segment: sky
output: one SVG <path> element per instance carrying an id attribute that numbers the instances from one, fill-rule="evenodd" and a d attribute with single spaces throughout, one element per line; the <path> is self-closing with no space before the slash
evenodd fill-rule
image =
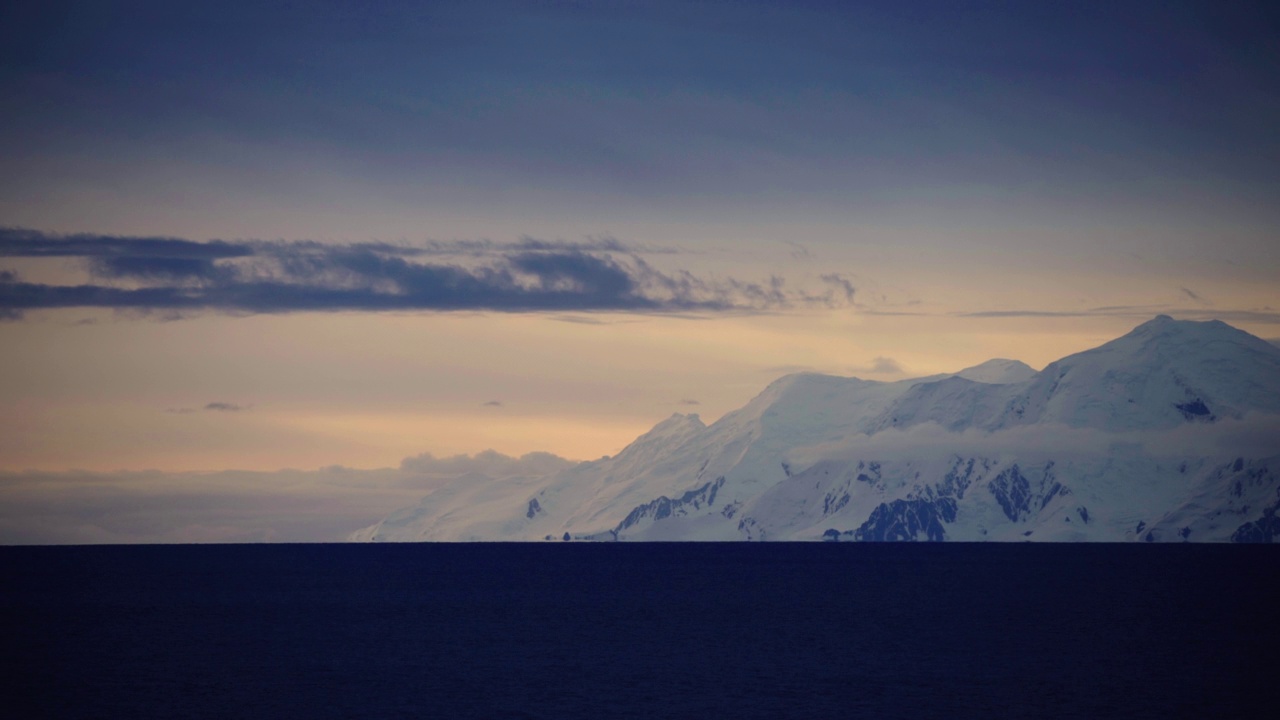
<path id="1" fill-rule="evenodd" d="M 242 471 L 236 478 L 278 478 L 280 469 L 400 468 L 403 458 L 545 451 L 578 460 L 610 455 L 674 411 L 716 420 L 786 372 L 813 371 L 887 380 L 958 370 L 994 357 L 1019 358 L 1035 367 L 1114 338 L 1155 315 L 1223 320 L 1266 339 L 1280 335 L 1280 11 L 1268 4 L 1205 2 L 680 2 L 46 2 L 0 6 L 0 470 L 26 479 L 112 476 L 127 485 L 143 474 Z"/>

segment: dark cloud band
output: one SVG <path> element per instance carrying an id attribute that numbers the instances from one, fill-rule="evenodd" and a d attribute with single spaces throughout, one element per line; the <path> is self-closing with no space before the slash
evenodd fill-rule
<path id="1" fill-rule="evenodd" d="M 14 272 L 0 272 L 0 317 L 15 319 L 26 310 L 81 307 L 144 311 L 274 313 L 309 311 L 490 311 L 505 312 L 624 311 L 658 313 L 757 312 L 812 305 L 843 306 L 852 303 L 853 287 L 839 275 L 823 275 L 823 290 L 811 292 L 789 288 L 779 276 L 760 284 L 729 278 L 704 278 L 685 271 L 664 272 L 640 258 L 641 253 L 671 251 L 666 248 L 631 247 L 611 238 L 572 243 L 523 238 L 517 243 L 461 242 L 406 246 L 383 243 L 325 244 L 312 241 L 215 241 L 203 243 L 177 238 L 148 238 L 95 235 L 55 236 L 28 229 L 0 229 L 0 257 L 81 258 L 92 282 L 70 285 L 25 282 Z"/>
<path id="2" fill-rule="evenodd" d="M 256 252 L 248 243 L 231 243 L 218 240 L 199 242 L 175 238 L 155 237 L 125 237 L 91 234 L 53 235 L 34 230 L 18 228 L 0 228 L 0 257 L 62 257 L 187 259 L 218 259 L 250 256 Z"/>

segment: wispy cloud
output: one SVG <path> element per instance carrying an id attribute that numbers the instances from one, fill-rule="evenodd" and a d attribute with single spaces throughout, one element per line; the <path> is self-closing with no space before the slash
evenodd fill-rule
<path id="1" fill-rule="evenodd" d="M 788 240 L 781 241 L 790 248 L 789 254 L 792 259 L 811 259 L 812 255 L 807 247 L 797 242 Z"/>
<path id="2" fill-rule="evenodd" d="M 1195 320 L 1220 320 L 1226 322 L 1241 322 L 1265 324 L 1280 324 L 1280 312 L 1268 307 L 1252 309 L 1231 309 L 1200 307 L 1192 308 L 1158 305 L 1154 306 L 1107 306 L 1075 311 L 1054 311 L 1019 309 L 951 313 L 955 317 L 980 318 L 1077 318 L 1102 316 L 1147 319 L 1157 314 L 1166 314 L 1180 319 Z"/>
<path id="3" fill-rule="evenodd" d="M 1199 294 L 1188 288 L 1182 287 L 1184 288 L 1180 288 L 1182 294 L 1188 298 L 1202 305 L 1211 305 L 1212 303 Z"/>
<path id="4" fill-rule="evenodd" d="M 574 466 L 574 462 L 546 452 L 531 452 L 519 457 L 510 456 L 487 449 L 472 456 L 458 455 L 447 457 L 436 457 L 430 452 L 403 459 L 400 465 L 402 471 L 425 474 L 451 474 L 460 475 L 470 473 L 482 474 L 495 478 L 517 475 L 544 475 Z"/>
<path id="5" fill-rule="evenodd" d="M 202 411 L 228 413 L 247 411 L 250 407 L 226 402 L 216 401 L 208 403 L 201 408 L 186 407 L 170 408 L 165 412 L 176 414 L 191 414 Z"/>
<path id="6" fill-rule="evenodd" d="M 892 429 L 869 435 L 857 434 L 835 442 L 792 449 L 789 456 L 801 465 L 822 460 L 883 456 L 903 456 L 925 462 L 955 456 L 1016 456 L 1029 462 L 1071 458 L 1073 462 L 1089 457 L 1105 463 L 1114 463 L 1116 448 L 1127 446 L 1154 457 L 1173 458 L 1232 458 L 1241 455 L 1254 458 L 1273 456 L 1276 451 L 1275 438 L 1280 436 L 1280 416 L 1265 414 L 1249 414 L 1239 419 L 1226 419 L 1209 425 L 1189 423 L 1166 429 L 1112 432 L 1057 424 L 1040 424 L 1016 427 L 990 432 L 970 428 L 959 432 L 951 431 L 931 422 L 902 429 Z"/>
<path id="7" fill-rule="evenodd" d="M 312 470 L 284 470 L 273 472 L 224 471 L 212 473 L 169 473 L 153 471 L 89 472 L 0 472 L 0 544 L 255 542 L 335 542 L 397 510 L 418 502 L 424 495 L 464 475 L 476 482 L 497 482 L 510 477 L 543 475 L 572 467 L 575 463 L 548 453 L 533 452 L 517 458 L 491 451 L 439 458 L 426 454 L 405 458 L 399 468 L 357 469 L 334 466 Z"/>
<path id="8" fill-rule="evenodd" d="M 694 399 L 689 399 L 685 398 L 687 399 L 682 399 L 676 404 L 684 406 L 697 406 L 701 404 L 698 400 Z"/>
<path id="9" fill-rule="evenodd" d="M 225 402 L 210 402 L 203 407 L 204 411 L 229 412 L 238 412 L 248 409 L 244 406 Z"/>
<path id="10" fill-rule="evenodd" d="M 183 239 L 80 235 L 58 236 L 27 229 L 0 229 L 0 257 L 81 258 L 91 280 L 80 284 L 25 283 L 13 271 L 0 271 L 0 315 L 12 320 L 33 309 L 88 307 L 148 312 L 185 313 L 210 310 L 234 313 L 281 313 L 307 311 L 426 311 L 711 313 L 771 311 L 813 306 L 842 307 L 852 302 L 854 287 L 840 275 L 823 275 L 821 289 L 794 288 L 778 275 L 757 283 L 730 277 L 701 277 L 684 270 L 662 271 L 643 259 L 642 254 L 677 252 L 669 248 L 633 247 L 607 236 L 578 243 L 523 238 L 514 244 L 477 241 L 432 242 L 414 246 L 384 243 L 324 244 L 312 241 L 212 241 L 204 243 Z"/>
<path id="11" fill-rule="evenodd" d="M 958 317 L 981 318 L 1012 318 L 1023 317 L 1027 318 L 1046 317 L 1082 317 L 1097 313 L 1074 311 L 1047 311 L 1018 309 L 1018 310 L 983 311 L 955 313 Z"/>
<path id="12" fill-rule="evenodd" d="M 483 403 L 482 402 L 482 406 L 487 407 L 503 407 L 503 402 L 496 400 L 490 400 Z"/>
<path id="13" fill-rule="evenodd" d="M 870 372 L 878 374 L 903 374 L 904 370 L 900 363 L 892 358 L 886 357 L 876 357 L 873 362 L 870 368 Z"/>
<path id="14" fill-rule="evenodd" d="M 169 237 L 133 237 L 83 233 L 67 235 L 54 235 L 31 229 L 15 228 L 2 228 L 0 232 L 0 256 L 15 257 L 62 257 L 115 258 L 138 257 L 142 258 L 208 260 L 249 256 L 255 253 L 252 244 L 243 242 L 232 243 L 219 240 L 199 242 Z"/>
<path id="15" fill-rule="evenodd" d="M 828 285 L 832 299 L 845 304 L 853 304 L 855 295 L 855 289 L 851 282 L 843 276 L 837 273 L 829 273 L 821 275 L 821 280 Z"/>
<path id="16" fill-rule="evenodd" d="M 760 368 L 759 372 L 772 375 L 781 375 L 798 373 L 817 372 L 824 372 L 819 368 L 811 365 L 791 364 L 785 364 L 781 365 L 773 365 Z"/>

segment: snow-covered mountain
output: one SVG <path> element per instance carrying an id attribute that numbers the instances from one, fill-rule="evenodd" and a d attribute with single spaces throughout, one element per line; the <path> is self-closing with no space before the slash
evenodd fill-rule
<path id="1" fill-rule="evenodd" d="M 1015 360 L 994 360 L 951 374 L 889 383 L 814 374 L 789 375 L 774 382 L 743 407 L 706 426 L 697 415 L 673 414 L 615 456 L 545 474 L 492 480 L 461 479 L 350 538 L 363 541 L 464 540 L 915 540 L 1185 541 L 1270 540 L 1280 536 L 1280 348 L 1223 323 L 1179 321 L 1161 316 L 1100 347 L 1064 358 L 1037 372 Z"/>
<path id="2" fill-rule="evenodd" d="M 961 371 L 955 375 L 964 379 L 986 384 L 1006 384 L 1026 381 L 1035 375 L 1036 371 L 1021 361 L 1006 359 L 993 359 Z"/>

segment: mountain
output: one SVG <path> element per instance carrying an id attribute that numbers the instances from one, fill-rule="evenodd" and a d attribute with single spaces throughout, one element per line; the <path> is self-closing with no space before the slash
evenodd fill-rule
<path id="1" fill-rule="evenodd" d="M 998 359 L 948 375 L 888 382 L 805 373 L 781 377 L 741 408 L 706 426 L 697 415 L 673 414 L 615 456 L 552 472 L 493 480 L 461 479 L 351 537 L 363 541 L 446 540 L 846 540 L 1253 541 L 1280 538 L 1280 348 L 1223 323 L 1179 321 L 1162 315 L 1097 348 L 1063 358 L 1037 372 L 1019 361 Z"/>
<path id="2" fill-rule="evenodd" d="M 977 382 L 991 384 L 1006 384 L 1022 382 L 1031 378 L 1037 372 L 1032 368 L 1019 360 L 999 359 L 993 359 L 956 373 L 957 377 Z"/>

